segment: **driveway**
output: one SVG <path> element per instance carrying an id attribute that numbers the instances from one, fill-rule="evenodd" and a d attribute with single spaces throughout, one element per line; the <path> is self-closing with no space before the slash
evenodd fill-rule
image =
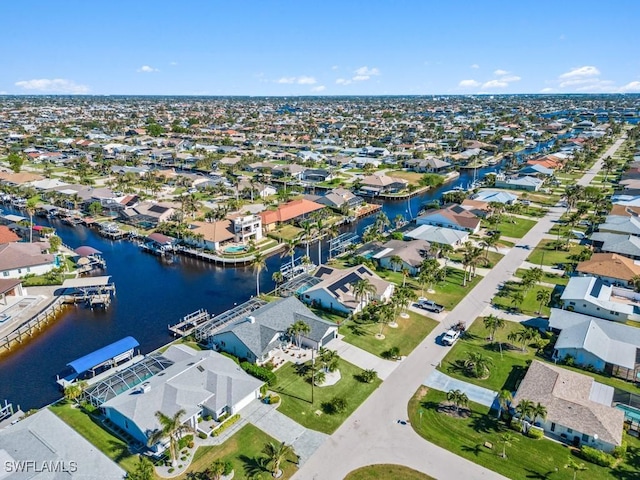
<path id="1" fill-rule="evenodd" d="M 497 409 L 499 405 L 497 401 L 498 392 L 474 385 L 467 382 L 452 378 L 437 370 L 433 370 L 423 383 L 426 386 L 443 392 L 447 392 L 451 390 L 459 390 L 467 395 L 468 399 L 473 402 L 489 407 Z"/>
<path id="2" fill-rule="evenodd" d="M 372 369 L 376 371 L 379 378 L 383 380 L 387 379 L 392 372 L 396 369 L 401 362 L 386 360 L 370 353 L 343 340 L 344 336 L 340 335 L 337 338 L 332 340 L 324 346 L 329 349 L 337 351 L 340 357 L 364 370 Z"/>

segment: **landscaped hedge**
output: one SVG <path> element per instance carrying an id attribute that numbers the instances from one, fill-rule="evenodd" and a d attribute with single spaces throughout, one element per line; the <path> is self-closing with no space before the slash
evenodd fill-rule
<path id="1" fill-rule="evenodd" d="M 543 430 L 536 428 L 531 427 L 527 432 L 527 436 L 534 439 L 541 439 L 545 436 Z"/>
<path id="2" fill-rule="evenodd" d="M 616 458 L 612 455 L 588 446 L 582 446 L 580 450 L 578 455 L 585 460 L 590 462 L 601 466 L 610 468 L 614 466 L 616 462 Z"/>
<path id="3" fill-rule="evenodd" d="M 523 426 L 522 422 L 518 419 L 514 418 L 515 419 L 512 419 L 509 427 L 517 432 L 522 433 L 523 431 Z"/>
<path id="4" fill-rule="evenodd" d="M 215 438 L 221 434 L 227 429 L 241 419 L 239 414 L 235 414 L 227 419 L 227 420 L 212 432 L 212 434 Z"/>
<path id="5" fill-rule="evenodd" d="M 621 446 L 616 446 L 613 451 L 612 454 L 616 459 L 621 459 L 625 457 L 627 452 L 627 442 L 623 441 Z"/>
<path id="6" fill-rule="evenodd" d="M 275 385 L 277 381 L 277 377 L 273 372 L 266 368 L 247 362 L 241 362 L 240 365 L 243 370 L 253 376 L 265 382 L 270 386 Z"/>

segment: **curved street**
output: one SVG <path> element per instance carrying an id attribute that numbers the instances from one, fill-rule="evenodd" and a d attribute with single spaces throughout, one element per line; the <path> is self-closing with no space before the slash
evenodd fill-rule
<path id="1" fill-rule="evenodd" d="M 509 279 L 530 254 L 530 250 L 522 248 L 512 248 L 505 256 L 389 376 L 383 383 L 309 459 L 292 478 L 299 479 L 335 480 L 343 478 L 351 471 L 362 466 L 381 463 L 400 464 L 428 474 L 438 479 L 501 479 L 505 477 L 439 447 L 423 439 L 410 426 L 396 423 L 400 419 L 406 420 L 408 402 L 422 383 L 448 352 L 448 348 L 437 344 L 436 339 L 447 330 L 451 323 L 462 320 L 470 324 L 488 307 L 500 284 Z M 551 207 L 545 217 L 541 218 L 518 244 L 534 247 L 565 211 L 561 206 Z M 614 142 L 579 181 L 579 185 L 588 185 L 601 168 L 603 159 L 614 154 L 627 136 L 623 136 Z"/>

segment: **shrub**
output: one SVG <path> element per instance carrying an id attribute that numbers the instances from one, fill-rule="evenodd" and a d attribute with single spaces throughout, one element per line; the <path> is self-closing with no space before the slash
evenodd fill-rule
<path id="1" fill-rule="evenodd" d="M 172 467 L 168 469 L 168 473 L 173 473 L 175 469 Z"/>
<path id="2" fill-rule="evenodd" d="M 612 455 L 588 446 L 583 446 L 579 451 L 578 455 L 585 460 L 600 466 L 611 468 L 616 462 L 616 458 Z"/>
<path id="3" fill-rule="evenodd" d="M 263 384 L 260 388 L 260 393 L 262 397 L 266 396 L 268 390 L 268 386 L 265 384 Z"/>
<path id="4" fill-rule="evenodd" d="M 517 432 L 522 433 L 523 431 L 523 425 L 521 421 L 519 419 L 513 418 L 510 423 L 510 428 Z"/>
<path id="5" fill-rule="evenodd" d="M 335 396 L 325 405 L 325 409 L 330 413 L 340 413 L 345 411 L 347 407 L 347 400 L 343 397 Z"/>
<path id="6" fill-rule="evenodd" d="M 612 452 L 612 456 L 617 459 L 622 459 L 626 456 L 627 448 L 627 442 L 623 441 L 621 446 L 616 446 Z"/>
<path id="7" fill-rule="evenodd" d="M 240 416 L 239 414 L 235 414 L 229 418 L 212 432 L 212 435 L 216 437 L 223 433 L 223 432 L 238 421 L 240 420 Z"/>
<path id="8" fill-rule="evenodd" d="M 223 475 L 227 476 L 231 474 L 233 471 L 234 470 L 233 465 L 230 461 L 226 461 L 224 470 Z"/>
<path id="9" fill-rule="evenodd" d="M 210 421 L 212 420 L 212 416 L 210 415 L 206 415 L 204 418 L 205 421 Z"/>
<path id="10" fill-rule="evenodd" d="M 221 423 L 225 421 L 229 416 L 229 414 L 230 413 L 226 412 L 222 414 L 218 417 L 218 422 Z"/>
<path id="11" fill-rule="evenodd" d="M 278 395 L 272 394 L 269 398 L 269 404 L 276 404 L 280 402 L 280 398 Z"/>
<path id="12" fill-rule="evenodd" d="M 191 442 L 188 442 L 187 446 L 190 450 L 191 449 L 193 448 L 195 444 L 194 441 L 189 441 Z"/>
<path id="13" fill-rule="evenodd" d="M 178 443 L 178 447 L 181 452 L 185 447 L 187 447 L 189 443 L 193 443 L 194 435 L 190 434 L 179 439 Z"/>
<path id="14" fill-rule="evenodd" d="M 241 362 L 240 365 L 243 370 L 256 378 L 265 382 L 270 386 L 275 385 L 277 381 L 277 377 L 273 372 L 266 368 L 247 362 Z"/>
<path id="15" fill-rule="evenodd" d="M 209 436 L 207 434 L 203 432 L 199 432 L 198 435 L 199 438 L 201 439 L 205 439 Z"/>
<path id="16" fill-rule="evenodd" d="M 527 436 L 534 439 L 541 439 L 544 437 L 544 433 L 542 429 L 531 427 L 527 432 Z"/>

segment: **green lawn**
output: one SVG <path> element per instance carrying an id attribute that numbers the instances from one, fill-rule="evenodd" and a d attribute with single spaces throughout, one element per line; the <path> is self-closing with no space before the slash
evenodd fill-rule
<path id="1" fill-rule="evenodd" d="M 79 408 L 74 408 L 69 404 L 63 402 L 50 406 L 50 410 L 107 456 L 114 461 L 121 467 L 129 472 L 133 471 L 137 462 L 137 455 L 132 455 L 128 450 L 128 445 L 119 438 L 115 436 L 101 426 L 97 417 L 93 415 L 89 415 Z"/>
<path id="2" fill-rule="evenodd" d="M 538 290 L 548 290 L 551 294 L 555 289 L 546 286 L 534 285 L 526 292 L 521 283 L 510 281 L 505 283 L 504 286 L 496 296 L 491 300 L 494 305 L 504 309 L 509 310 L 515 307 L 512 302 L 513 293 L 517 291 L 523 294 L 524 298 L 522 304 L 516 307 L 523 313 L 537 316 L 540 308 L 540 303 L 536 299 Z M 547 317 L 550 313 L 549 305 L 543 305 L 540 314 Z"/>
<path id="3" fill-rule="evenodd" d="M 571 263 L 573 261 L 570 257 L 577 254 L 582 251 L 584 247 L 574 243 L 570 243 L 568 251 L 553 248 L 553 243 L 556 240 L 546 239 L 542 239 L 527 259 L 528 262 L 538 265 L 543 264 L 541 265 L 553 266 L 559 264 Z"/>
<path id="4" fill-rule="evenodd" d="M 561 195 L 551 195 L 539 193 L 537 194 L 530 193 L 527 199 L 534 203 L 547 206 L 554 206 L 560 199 Z"/>
<path id="5" fill-rule="evenodd" d="M 303 229 L 296 227 L 292 225 L 285 225 L 269 233 L 269 236 L 276 239 L 280 241 L 286 241 L 296 239 L 303 233 Z"/>
<path id="6" fill-rule="evenodd" d="M 421 387 L 410 401 L 408 409 L 411 425 L 418 434 L 429 441 L 469 460 L 501 474 L 510 479 L 538 479 L 569 480 L 573 479 L 573 471 L 564 467 L 567 463 L 571 451 L 565 446 L 547 439 L 535 440 L 510 431 L 519 440 L 506 447 L 507 459 L 501 457 L 503 446 L 501 435 L 506 429 L 505 425 L 496 419 L 494 412 L 489 414 L 487 407 L 470 402 L 471 415 L 466 419 L 454 418 L 437 411 L 438 405 L 446 401 L 446 393 Z M 626 462 L 619 465 L 613 470 L 585 462 L 588 471 L 578 473 L 578 479 L 600 480 L 611 479 L 629 479 L 636 478 L 640 469 L 640 441 L 633 437 L 626 435 L 626 440 L 629 444 Z M 485 442 L 489 442 L 493 448 L 484 447 Z"/>
<path id="7" fill-rule="evenodd" d="M 404 466 L 388 464 L 379 464 L 362 467 L 349 473 L 344 480 L 389 480 L 393 479 L 412 480 L 436 480 L 425 474 Z"/>
<path id="8" fill-rule="evenodd" d="M 542 278 L 541 282 L 559 285 L 567 285 L 568 281 L 569 281 L 569 277 L 565 277 L 557 274 L 550 273 L 545 271 Z M 527 269 L 520 268 L 516 270 L 515 275 L 517 277 L 522 278 Z"/>
<path id="9" fill-rule="evenodd" d="M 536 221 L 512 216 L 508 214 L 504 214 L 501 222 L 493 224 L 486 224 L 487 229 L 500 231 L 502 236 L 512 238 L 521 238 L 537 223 Z"/>
<path id="10" fill-rule="evenodd" d="M 510 332 L 519 330 L 523 327 L 518 323 L 506 321 L 505 327 L 497 332 L 495 338 L 496 342 L 501 342 L 501 345 L 489 342 L 490 332 L 484 327 L 482 318 L 478 318 L 471 326 L 464 335 L 451 349 L 441 363 L 438 369 L 452 377 L 496 391 L 504 389 L 515 391 L 518 383 L 524 376 L 529 363 L 535 356 L 535 349 L 529 346 L 524 354 L 519 345 L 510 347 L 506 337 Z M 468 352 L 480 353 L 491 358 L 493 362 L 490 375 L 487 379 L 480 379 L 472 377 L 466 374 L 460 365 L 467 358 Z M 502 353 L 499 351 L 502 346 Z"/>
<path id="11" fill-rule="evenodd" d="M 342 379 L 335 385 L 323 387 L 314 387 L 314 404 L 311 403 L 311 385 L 306 378 L 297 373 L 297 365 L 288 363 L 275 372 L 279 381 L 272 389 L 281 395 L 281 404 L 277 409 L 305 427 L 329 434 L 333 433 L 345 420 L 380 384 L 382 380 L 378 379 L 369 384 L 361 382 L 356 378 L 363 370 L 340 358 L 339 367 Z M 324 404 L 336 396 L 345 398 L 347 402 L 347 409 L 341 413 L 326 413 Z"/>
<path id="12" fill-rule="evenodd" d="M 485 251 L 482 256 L 485 260 L 478 266 L 486 268 L 492 268 L 505 256 L 490 248 L 489 251 Z M 450 259 L 453 261 L 460 262 L 462 261 L 464 255 L 462 250 L 459 250 L 450 255 Z"/>
<path id="13" fill-rule="evenodd" d="M 428 298 L 433 300 L 437 303 L 444 305 L 447 310 L 451 310 L 483 279 L 479 275 L 467 282 L 466 286 L 462 286 L 463 280 L 463 271 L 455 268 L 448 267 L 446 280 L 433 285 L 434 293 L 425 294 Z M 416 293 L 422 297 L 422 291 L 417 288 Z"/>
<path id="14" fill-rule="evenodd" d="M 221 445 L 201 447 L 196 451 L 190 468 L 182 475 L 176 478 L 182 480 L 197 478 L 193 475 L 205 471 L 211 464 L 215 460 L 230 461 L 234 467 L 234 479 L 241 480 L 257 478 L 270 478 L 270 474 L 265 472 L 260 460 L 263 456 L 262 451 L 265 444 L 269 442 L 277 443 L 277 441 L 255 426 L 248 424 L 241 429 Z M 297 470 L 295 463 L 295 457 L 284 461 L 281 465 L 283 472 L 282 479 L 289 479 Z M 261 477 L 259 472 L 263 472 Z"/>
<path id="15" fill-rule="evenodd" d="M 382 357 L 384 352 L 393 347 L 398 347 L 401 355 L 407 355 L 437 326 L 438 322 L 409 310 L 409 319 L 398 316 L 396 320 L 398 328 L 385 327 L 382 333 L 386 336 L 383 340 L 379 340 L 374 336 L 380 332 L 380 324 L 361 324 L 351 319 L 340 326 L 339 333 L 345 336 L 344 340 L 375 355 Z"/>

